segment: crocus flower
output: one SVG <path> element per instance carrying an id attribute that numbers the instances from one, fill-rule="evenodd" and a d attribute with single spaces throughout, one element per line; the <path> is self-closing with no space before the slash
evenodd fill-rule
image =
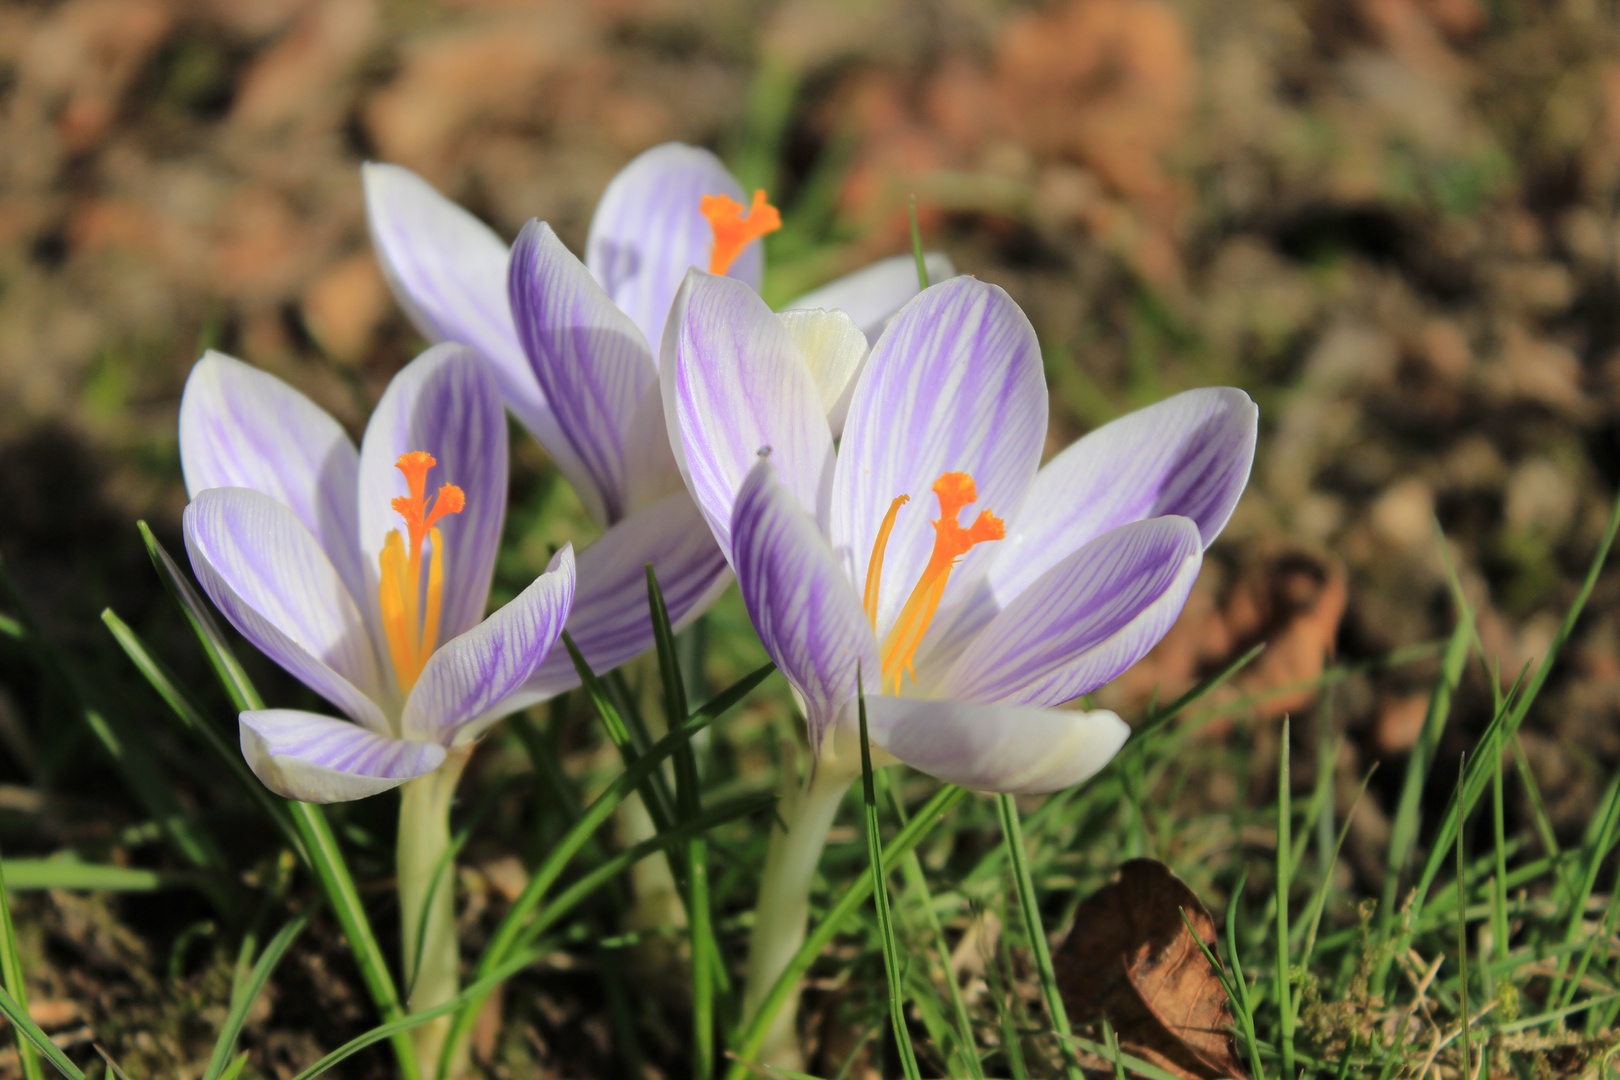
<path id="1" fill-rule="evenodd" d="M 575 571 L 571 547 L 559 551 L 548 570 L 499 611 L 484 617 L 507 496 L 507 435 L 501 399 L 487 366 L 465 347 L 439 344 L 399 371 L 376 406 L 358 452 L 336 420 L 278 378 L 215 351 L 205 353 L 188 378 L 180 413 L 181 458 L 191 500 L 183 516 L 184 538 L 195 573 L 217 607 L 248 640 L 348 718 L 289 709 L 248 710 L 239 717 L 242 750 L 256 775 L 277 794 L 305 801 L 336 802 L 372 795 L 435 771 L 501 716 L 524 703 L 522 687 L 552 651 L 573 603 Z"/>
<path id="2" fill-rule="evenodd" d="M 487 360 L 508 407 L 545 449 L 606 533 L 579 554 L 579 591 L 568 629 L 595 670 L 608 670 L 652 645 L 643 566 L 653 562 L 677 629 L 699 615 L 730 581 L 728 567 L 683 484 L 670 452 L 658 380 L 658 358 L 672 301 L 689 267 L 722 273 L 753 294 L 763 278 L 763 256 L 758 239 L 780 221 L 760 191 L 749 196 L 712 153 L 672 142 L 642 153 L 609 183 L 592 219 L 583 262 L 567 250 L 547 223 L 530 221 L 510 251 L 494 232 L 404 167 L 369 163 L 363 172 L 374 247 L 397 298 L 425 337 L 467 343 Z M 914 264 L 908 255 L 876 264 L 789 306 L 844 309 L 850 314 L 798 311 L 789 320 L 833 423 L 839 423 L 871 336 L 917 289 Z M 575 670 L 560 651 L 531 680 L 526 692 L 536 700 L 576 684 Z M 946 277 L 950 263 L 934 255 L 930 273 Z"/>
<path id="3" fill-rule="evenodd" d="M 680 468 L 735 574 L 762 642 L 802 699 L 819 768 L 848 776 L 860 770 L 852 741 L 858 681 L 864 688 L 873 748 L 943 779 L 975 789 L 1042 793 L 1078 783 L 1111 758 L 1128 728 L 1112 712 L 1055 709 L 1111 680 L 1142 657 L 1167 631 L 1188 596 L 1206 546 L 1223 528 L 1246 483 L 1252 461 L 1258 411 L 1245 393 L 1226 387 L 1190 391 L 1106 425 L 1040 466 L 1049 408 L 1038 344 L 1026 317 L 1000 288 L 964 277 L 933 286 L 907 304 L 884 332 L 856 386 L 837 449 L 790 336 L 750 289 L 694 271 L 676 300 L 663 361 L 664 400 Z"/>

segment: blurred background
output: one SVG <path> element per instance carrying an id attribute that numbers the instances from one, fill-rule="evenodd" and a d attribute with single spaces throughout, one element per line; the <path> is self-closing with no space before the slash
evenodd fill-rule
<path id="1" fill-rule="evenodd" d="M 1229 382 L 1260 402 L 1262 439 L 1253 482 L 1173 635 L 1100 698 L 1125 710 L 1179 692 L 1260 640 L 1272 647 L 1233 687 L 1232 723 L 1261 724 L 1314 706 L 1326 657 L 1334 660 L 1333 722 L 1347 737 L 1336 766 L 1347 793 L 1372 761 L 1399 762 L 1418 738 L 1435 663 L 1383 666 L 1382 657 L 1441 638 L 1453 622 L 1437 519 L 1505 685 L 1546 649 L 1600 538 L 1620 471 L 1620 33 L 1612 0 L 577 0 L 6 0 L 0 7 L 0 555 L 52 638 L 88 662 L 113 650 L 96 615 L 108 604 L 159 640 L 183 640 L 133 526 L 144 517 L 175 552 L 183 498 L 174 429 L 188 367 L 210 345 L 273 371 L 357 429 L 387 380 L 422 344 L 389 297 L 366 238 L 358 165 L 376 159 L 408 165 L 511 238 L 531 215 L 547 220 L 578 251 L 604 183 L 640 150 L 672 138 L 711 147 L 783 209 L 787 227 L 768 240 L 767 298 L 776 303 L 909 244 L 907 198 L 914 193 L 926 243 L 1023 304 L 1042 339 L 1052 397 L 1051 450 L 1118 414 L 1191 386 Z M 1522 739 L 1557 827 L 1579 831 L 1620 754 L 1620 574 L 1606 573 Z M 29 734 L 40 687 L 8 658 L 0 674 L 0 812 L 45 816 L 41 845 L 96 834 L 97 790 L 60 777 L 84 743 Z M 586 520 L 531 441 L 520 438 L 503 584 L 517 586 Z M 1377 875 L 1398 770 L 1384 770 L 1346 848 L 1359 874 Z M 1472 670 L 1436 773 L 1443 779 L 1490 711 L 1490 684 Z M 56 817 L 27 800 L 51 788 Z M 736 627 L 735 596 L 714 617 Z"/>

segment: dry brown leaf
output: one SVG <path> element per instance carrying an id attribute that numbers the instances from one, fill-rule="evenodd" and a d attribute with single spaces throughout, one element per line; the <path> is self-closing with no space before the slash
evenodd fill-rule
<path id="1" fill-rule="evenodd" d="M 1070 935 L 1056 956 L 1057 980 L 1072 1022 L 1081 1023 L 1107 1018 L 1118 1035 L 1122 1049 L 1189 1080 L 1248 1076 L 1236 1058 L 1230 1030 L 1232 1018 L 1224 988 L 1187 926 L 1213 951 L 1216 939 L 1214 921 L 1195 894 L 1160 861 L 1137 858 L 1122 864 L 1119 880 L 1088 897 L 1078 908 Z"/>

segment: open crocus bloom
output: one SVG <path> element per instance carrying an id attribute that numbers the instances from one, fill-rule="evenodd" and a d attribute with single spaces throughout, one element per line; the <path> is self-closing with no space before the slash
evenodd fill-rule
<path id="1" fill-rule="evenodd" d="M 606 532 L 579 555 L 579 592 L 568 629 L 594 669 L 605 672 L 652 645 L 643 566 L 653 562 L 676 628 L 693 620 L 723 589 L 731 577 L 674 465 L 664 424 L 657 361 L 672 300 L 690 267 L 708 267 L 756 293 L 764 270 L 759 238 L 779 221 L 760 191 L 750 197 L 712 153 L 673 142 L 644 152 L 611 180 L 595 212 L 583 262 L 567 250 L 547 223 L 530 221 L 510 251 L 493 231 L 403 167 L 369 163 L 364 172 L 368 216 L 376 250 L 395 294 L 424 336 L 470 344 L 487 360 L 508 407 L 546 450 Z M 844 311 L 796 311 L 787 317 L 827 412 L 839 424 L 869 340 L 917 289 L 914 261 L 906 255 L 868 267 L 791 305 Z M 568 656 L 558 653 L 530 681 L 535 696 L 557 693 L 578 681 Z M 949 276 L 949 262 L 935 255 L 929 272 Z"/>
<path id="2" fill-rule="evenodd" d="M 1038 343 L 1026 318 L 1002 289 L 963 276 L 929 288 L 906 305 L 885 330 L 856 386 L 837 450 L 791 337 L 751 291 L 723 278 L 693 271 L 677 299 L 663 359 L 664 400 L 681 470 L 733 569 L 761 640 L 802 699 L 820 769 L 860 770 L 853 743 L 858 680 L 864 689 L 873 748 L 950 782 L 981 790 L 1043 792 L 1075 784 L 1109 761 L 1128 733 L 1116 714 L 1053 708 L 1103 685 L 1141 658 L 1169 630 L 1198 573 L 1204 548 L 1222 529 L 1248 480 L 1258 412 L 1246 394 L 1226 387 L 1189 391 L 1101 427 L 1040 467 L 1049 410 Z"/>
<path id="3" fill-rule="evenodd" d="M 483 618 L 507 496 L 507 436 L 501 399 L 485 364 L 463 346 L 439 344 L 408 364 L 386 388 L 357 451 L 337 421 L 307 398 L 267 373 L 210 350 L 192 369 L 180 408 L 180 453 L 191 501 L 183 517 L 184 537 L 194 571 L 217 608 L 253 644 L 347 716 L 347 720 L 287 708 L 241 713 L 241 747 L 254 773 L 271 789 L 289 798 L 328 803 L 365 797 L 431 772 L 500 717 L 527 702 L 522 686 L 543 663 L 562 630 L 574 597 L 575 561 L 568 546 L 558 552 L 547 571 L 504 608 Z"/>

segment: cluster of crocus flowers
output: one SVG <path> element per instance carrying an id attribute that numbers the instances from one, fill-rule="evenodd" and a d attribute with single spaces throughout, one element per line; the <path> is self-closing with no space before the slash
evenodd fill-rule
<path id="1" fill-rule="evenodd" d="M 398 873 L 412 1008 L 430 1008 L 454 995 L 459 970 L 451 896 L 441 862 L 449 844 L 448 811 L 457 780 L 475 739 L 495 720 L 533 699 L 525 686 L 553 650 L 574 602 L 575 568 L 571 547 L 560 549 L 548 570 L 497 612 L 484 617 L 507 498 L 507 433 L 501 399 L 485 364 L 463 346 L 436 345 L 399 371 L 376 406 L 358 452 L 336 420 L 280 379 L 212 351 L 192 369 L 180 409 L 180 454 L 191 499 L 182 522 L 192 567 L 214 604 L 248 640 L 348 718 L 291 709 L 252 710 L 239 715 L 240 743 L 249 765 L 266 786 L 288 798 L 319 802 L 352 800 L 404 785 L 399 835 Z M 423 1062 L 436 1065 L 444 1024 L 423 1025 L 416 1034 Z"/>
<path id="2" fill-rule="evenodd" d="M 371 163 L 364 172 L 368 217 L 376 252 L 396 296 L 419 330 L 431 340 L 462 342 L 485 358 L 509 409 L 541 444 L 605 532 L 579 553 L 579 588 L 568 630 L 593 668 L 605 672 L 652 646 L 643 566 L 653 563 L 677 629 L 697 617 L 730 582 L 730 574 L 673 462 L 661 398 L 657 366 L 672 302 L 689 268 L 710 269 L 756 294 L 764 272 L 760 239 L 781 221 L 762 191 L 749 195 L 712 153 L 673 142 L 645 151 L 609 182 L 591 222 L 583 261 L 570 252 L 545 222 L 531 220 L 510 250 L 491 229 L 402 166 Z M 804 312 L 805 332 L 828 342 L 812 356 L 826 361 L 814 376 L 830 388 L 827 408 L 836 411 L 868 341 L 918 288 L 913 259 L 906 255 L 872 265 L 795 302 L 789 307 L 846 309 L 831 334 L 824 319 Z M 577 683 L 569 657 L 558 652 L 531 679 L 527 690 L 534 699 L 549 696 Z M 950 274 L 949 262 L 931 255 L 931 273 Z"/>
<path id="3" fill-rule="evenodd" d="M 677 299 L 663 361 L 664 402 L 681 469 L 732 568 L 764 647 L 792 684 L 806 714 L 816 769 L 763 885 L 750 961 L 747 1007 L 758 1004 L 802 936 L 809 881 L 832 815 L 859 762 L 856 706 L 863 695 L 876 761 L 902 761 L 942 779 L 978 790 L 1037 793 L 1077 784 L 1110 760 L 1129 732 L 1115 713 L 1056 708 L 1108 682 L 1142 657 L 1166 633 L 1189 594 L 1206 545 L 1221 531 L 1248 479 L 1256 435 L 1257 409 L 1242 391 L 1223 388 L 1190 391 L 1101 427 L 1041 466 L 1049 409 L 1038 343 L 1026 317 L 1000 288 L 964 277 L 933 286 L 911 301 L 884 331 L 854 386 L 841 439 L 836 443 L 791 332 L 750 291 L 722 278 L 693 271 Z"/>

